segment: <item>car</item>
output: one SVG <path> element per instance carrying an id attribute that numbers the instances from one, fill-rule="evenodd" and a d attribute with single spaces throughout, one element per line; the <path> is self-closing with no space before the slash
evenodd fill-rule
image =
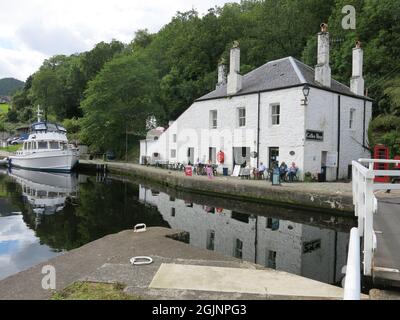
<path id="1" fill-rule="evenodd" d="M 11 137 L 7 139 L 7 143 L 10 144 L 11 144 L 11 142 L 19 138 L 17 137 L 19 136 L 13 136 L 15 137 Z"/>
<path id="2" fill-rule="evenodd" d="M 18 138 L 12 141 L 11 142 L 10 144 L 12 145 L 16 145 L 21 144 L 24 142 L 24 139 Z"/>
<path id="3" fill-rule="evenodd" d="M 9 142 L 9 144 L 14 145 L 22 144 L 24 141 L 28 139 L 28 134 L 24 134 L 20 136 L 15 138 Z"/>

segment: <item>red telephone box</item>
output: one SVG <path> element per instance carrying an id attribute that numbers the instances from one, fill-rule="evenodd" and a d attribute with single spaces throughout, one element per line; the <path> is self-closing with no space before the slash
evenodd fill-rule
<path id="1" fill-rule="evenodd" d="M 389 149 L 387 146 L 381 145 L 376 145 L 374 148 L 374 159 L 389 159 Z M 389 170 L 389 163 L 374 163 L 374 170 Z M 390 181 L 390 177 L 388 176 L 377 176 L 374 181 L 376 182 L 385 183 L 389 183 Z"/>

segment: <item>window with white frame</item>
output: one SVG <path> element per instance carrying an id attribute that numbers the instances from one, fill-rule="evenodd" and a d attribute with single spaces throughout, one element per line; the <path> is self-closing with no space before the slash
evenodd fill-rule
<path id="1" fill-rule="evenodd" d="M 356 110 L 353 108 L 350 109 L 349 120 L 349 129 L 354 129 L 354 123 Z"/>
<path id="2" fill-rule="evenodd" d="M 177 141 L 177 135 L 175 134 L 173 134 L 173 143 L 176 143 Z"/>
<path id="3" fill-rule="evenodd" d="M 242 107 L 240 108 L 238 108 L 238 126 L 241 127 L 245 127 L 246 125 L 246 108 Z"/>
<path id="4" fill-rule="evenodd" d="M 217 116 L 217 110 L 211 110 L 210 113 L 210 128 L 213 129 L 217 129 L 218 125 Z"/>
<path id="5" fill-rule="evenodd" d="M 280 123 L 280 104 L 272 104 L 271 107 L 271 124 L 274 125 L 279 125 Z"/>
<path id="6" fill-rule="evenodd" d="M 171 149 L 171 158 L 176 158 L 176 149 Z"/>

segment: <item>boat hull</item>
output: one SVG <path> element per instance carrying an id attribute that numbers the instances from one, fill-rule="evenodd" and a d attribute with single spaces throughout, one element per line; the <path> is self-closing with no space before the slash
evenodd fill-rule
<path id="1" fill-rule="evenodd" d="M 9 166 L 14 167 L 32 170 L 48 171 L 55 172 L 71 172 L 78 163 L 79 160 L 77 152 L 70 150 L 65 151 L 36 153 L 25 155 L 9 156 Z"/>

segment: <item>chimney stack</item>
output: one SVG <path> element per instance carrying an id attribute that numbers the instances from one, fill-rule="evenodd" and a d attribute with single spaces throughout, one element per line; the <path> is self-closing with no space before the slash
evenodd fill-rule
<path id="1" fill-rule="evenodd" d="M 362 96 L 364 95 L 364 89 L 363 66 L 363 50 L 361 47 L 361 42 L 357 41 L 356 46 L 353 50 L 352 73 L 352 77 L 350 81 L 350 89 L 354 94 Z"/>
<path id="2" fill-rule="evenodd" d="M 315 68 L 315 81 L 322 85 L 326 87 L 331 87 L 331 69 L 329 63 L 330 49 L 329 38 L 328 25 L 322 22 L 321 27 L 321 32 L 318 33 L 318 59 L 317 64 Z"/>
<path id="3" fill-rule="evenodd" d="M 227 94 L 230 95 L 236 94 L 238 92 L 242 89 L 242 77 L 239 73 L 240 71 L 240 53 L 239 42 L 235 41 L 232 48 L 230 52 L 230 69 L 228 77 L 227 90 Z"/>
<path id="4" fill-rule="evenodd" d="M 216 88 L 220 87 L 226 84 L 227 83 L 226 74 L 226 69 L 225 60 L 223 59 L 222 58 L 218 65 L 218 82 Z"/>

